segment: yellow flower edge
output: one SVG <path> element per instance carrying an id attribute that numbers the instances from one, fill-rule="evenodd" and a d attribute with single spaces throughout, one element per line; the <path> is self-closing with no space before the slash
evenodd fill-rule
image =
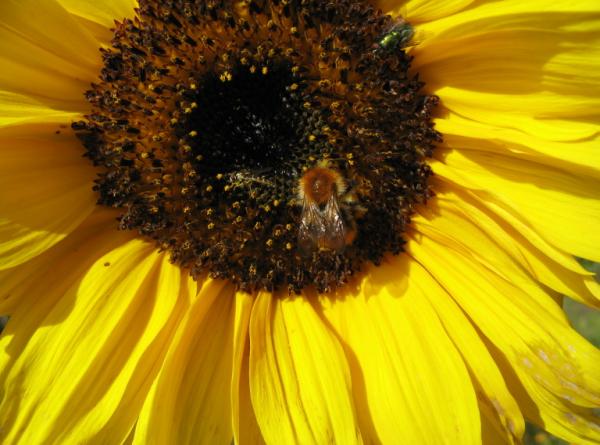
<path id="1" fill-rule="evenodd" d="M 445 137 L 433 160 L 435 198 L 416 212 L 405 253 L 367 270 L 350 285 L 330 295 L 279 296 L 264 292 L 252 296 L 236 291 L 230 284 L 206 278 L 194 281 L 151 244 L 113 229 L 115 212 L 95 206 L 94 174 L 68 124 L 87 109 L 82 93 L 100 70 L 99 47 L 108 45 L 112 23 L 133 10 L 131 1 L 24 0 L 0 4 L 0 251 L 0 312 L 12 316 L 2 336 L 0 434 L 4 443 L 231 443 L 380 443 L 437 444 L 518 443 L 524 432 L 524 418 L 573 443 L 599 443 L 600 427 L 591 409 L 600 405 L 600 353 L 571 328 L 560 306 L 561 294 L 597 308 L 600 291 L 594 277 L 580 266 L 574 256 L 600 261 L 600 161 L 598 115 L 600 100 L 600 5 L 592 1 L 555 1 L 542 12 L 538 1 L 477 2 L 381 1 L 381 9 L 403 15 L 427 37 L 412 50 L 415 70 L 442 104 L 435 126 Z"/>

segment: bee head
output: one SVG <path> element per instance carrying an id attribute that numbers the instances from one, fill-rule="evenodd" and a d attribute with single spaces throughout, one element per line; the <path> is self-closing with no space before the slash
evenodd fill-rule
<path id="1" fill-rule="evenodd" d="M 299 191 L 301 199 L 308 199 L 314 202 L 320 206 L 325 205 L 332 195 L 336 197 L 343 193 L 346 187 L 344 180 L 339 172 L 330 168 L 319 166 L 307 170 L 300 180 L 300 184 Z"/>

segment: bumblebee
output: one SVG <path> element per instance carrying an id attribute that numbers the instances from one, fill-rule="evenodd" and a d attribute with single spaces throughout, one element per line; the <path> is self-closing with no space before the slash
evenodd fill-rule
<path id="1" fill-rule="evenodd" d="M 306 171 L 299 180 L 298 191 L 298 196 L 302 206 L 302 210 L 298 235 L 298 246 L 301 253 L 305 255 L 309 254 L 316 250 L 327 250 L 340 252 L 354 241 L 356 234 L 356 226 L 351 208 L 355 203 L 355 197 L 348 187 L 345 180 L 338 171 L 328 167 L 324 162 Z"/>

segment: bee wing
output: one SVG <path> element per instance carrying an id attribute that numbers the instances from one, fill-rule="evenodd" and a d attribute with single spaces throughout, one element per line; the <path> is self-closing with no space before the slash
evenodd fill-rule
<path id="1" fill-rule="evenodd" d="M 305 255 L 309 254 L 319 245 L 319 240 L 323 238 L 326 230 L 325 221 L 316 203 L 307 199 L 304 199 L 298 235 L 298 244 L 300 252 Z"/>
<path id="2" fill-rule="evenodd" d="M 332 195 L 326 204 L 323 215 L 325 230 L 324 235 L 322 240 L 326 246 L 334 250 L 339 251 L 345 247 L 346 230 L 341 212 L 336 198 Z"/>

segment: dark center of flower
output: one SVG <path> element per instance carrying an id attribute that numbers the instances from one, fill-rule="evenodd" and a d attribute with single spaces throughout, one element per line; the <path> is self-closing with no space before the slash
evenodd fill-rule
<path id="1" fill-rule="evenodd" d="M 404 50 L 413 34 L 410 24 L 384 15 L 364 1 L 277 0 L 226 1 L 140 0 L 136 18 L 117 24 L 111 49 L 103 50 L 104 65 L 100 80 L 85 94 L 93 109 L 85 120 L 72 124 L 86 148 L 86 155 L 101 168 L 95 187 L 99 194 L 99 204 L 123 209 L 119 226 L 155 239 L 159 247 L 170 252 L 173 261 L 191 269 L 193 276 L 205 273 L 232 281 L 245 291 L 285 287 L 297 293 L 310 284 L 325 292 L 343 283 L 367 261 L 378 264 L 386 252 L 397 254 L 403 249 L 403 236 L 415 204 L 425 202 L 430 195 L 427 182 L 431 172 L 425 160 L 440 139 L 431 122 L 431 112 L 438 99 L 421 93 L 422 82 L 408 72 L 411 59 Z"/>

